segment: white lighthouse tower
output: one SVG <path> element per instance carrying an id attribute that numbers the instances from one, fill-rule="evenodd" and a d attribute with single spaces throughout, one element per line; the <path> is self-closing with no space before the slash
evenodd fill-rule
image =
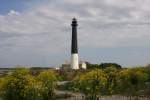
<path id="1" fill-rule="evenodd" d="M 79 69 L 79 65 L 78 54 L 78 48 L 77 35 L 77 25 L 78 27 L 77 20 L 74 18 L 73 18 L 71 26 L 72 26 L 72 37 L 71 50 L 71 68 L 74 69 Z"/>

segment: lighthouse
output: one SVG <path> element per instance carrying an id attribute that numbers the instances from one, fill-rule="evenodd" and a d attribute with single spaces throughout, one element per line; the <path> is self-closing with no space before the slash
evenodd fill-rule
<path id="1" fill-rule="evenodd" d="M 71 26 L 72 26 L 72 36 L 71 49 L 71 68 L 74 69 L 79 69 L 79 65 L 78 54 L 78 46 L 77 33 L 77 25 L 78 27 L 77 20 L 74 18 L 73 18 Z"/>

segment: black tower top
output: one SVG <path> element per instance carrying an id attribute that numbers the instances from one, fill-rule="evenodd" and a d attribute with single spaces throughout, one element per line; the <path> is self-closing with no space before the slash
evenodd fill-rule
<path id="1" fill-rule="evenodd" d="M 71 51 L 72 55 L 74 53 L 78 53 L 78 49 L 77 36 L 77 25 L 78 27 L 77 20 L 74 18 L 73 18 L 71 26 L 72 26 L 72 38 Z"/>

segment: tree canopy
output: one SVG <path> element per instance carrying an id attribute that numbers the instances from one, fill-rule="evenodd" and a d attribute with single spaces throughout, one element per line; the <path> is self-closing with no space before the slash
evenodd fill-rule
<path id="1" fill-rule="evenodd" d="M 118 69 L 121 69 L 122 67 L 122 66 L 116 63 L 106 63 L 96 64 L 92 64 L 88 62 L 86 62 L 87 66 L 87 69 L 93 69 L 97 68 L 100 69 L 104 69 L 108 67 L 114 67 Z"/>

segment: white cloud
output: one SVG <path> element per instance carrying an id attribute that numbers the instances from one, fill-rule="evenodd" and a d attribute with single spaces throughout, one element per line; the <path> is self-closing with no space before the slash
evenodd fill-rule
<path id="1" fill-rule="evenodd" d="M 9 10 L 11 11 L 7 14 L 10 16 L 15 16 L 20 15 L 19 12 L 18 12 L 14 10 Z"/>
<path id="2" fill-rule="evenodd" d="M 101 38 L 112 37 L 114 37 L 104 42 L 106 43 L 104 44 L 99 44 L 99 47 L 103 47 L 103 45 L 107 46 L 107 42 L 108 42 L 108 46 L 112 45 L 113 47 L 113 44 L 112 44 L 114 40 L 118 42 L 120 41 L 120 33 L 124 37 L 121 38 L 126 40 L 130 38 L 135 37 L 135 38 L 140 34 L 144 36 L 145 34 L 149 36 L 149 29 L 148 31 L 150 21 L 147 11 L 149 11 L 149 9 L 148 5 L 150 2 L 146 0 L 144 4 L 139 0 L 134 1 L 130 0 L 106 0 L 108 1 L 103 0 L 99 2 L 93 1 L 77 0 L 75 1 L 65 0 L 63 1 L 57 1 L 53 3 L 52 2 L 45 4 L 38 5 L 31 8 L 26 11 L 20 13 L 16 11 L 12 10 L 6 15 L 5 16 L 1 15 L 0 20 L 0 30 L 2 35 L 2 33 L 13 34 L 28 35 L 35 36 L 31 34 L 33 34 L 37 35 L 42 34 L 49 34 L 50 37 L 53 41 L 53 38 L 58 38 L 62 41 L 67 35 L 65 34 L 66 30 L 68 31 L 70 23 L 72 17 L 77 16 L 79 19 L 79 27 L 83 27 L 80 30 L 84 33 L 80 33 L 81 39 L 81 41 L 85 39 L 84 35 L 86 35 L 86 38 L 90 39 L 91 36 L 96 38 L 100 42 L 105 41 Z M 93 45 L 92 43 L 91 46 L 96 44 L 97 41 L 93 41 Z M 105 31 L 107 35 L 109 33 L 110 36 L 105 36 Z M 149 23 L 144 25 L 144 28 L 143 25 L 145 22 Z M 85 43 L 84 45 L 89 45 L 89 43 Z M 136 41 L 136 39 L 132 38 L 135 39 L 130 41 Z M 147 37 L 141 37 L 143 38 L 147 38 Z M 132 26 L 132 28 L 129 27 Z M 135 31 L 138 30 L 138 32 Z"/>
<path id="3" fill-rule="evenodd" d="M 67 1 L 63 1 L 59 2 L 59 1 L 52 3 L 51 2 L 46 4 L 37 5 L 31 8 L 26 11 L 20 13 L 16 11 L 12 10 L 8 13 L 8 17 L 7 15 L 3 16 L 0 17 L 0 30 L 2 33 L 17 34 L 22 34 L 26 35 L 35 34 L 49 34 L 50 38 L 59 37 L 62 41 L 63 39 L 66 31 L 61 31 L 68 28 L 71 20 L 70 19 L 75 16 L 79 17 L 79 27 L 82 27 L 81 31 L 85 33 L 80 33 L 81 35 L 81 40 L 84 40 L 85 38 L 82 34 L 86 34 L 86 39 L 88 37 L 89 40 L 91 36 L 97 38 L 91 45 L 96 45 L 94 44 L 98 41 L 102 43 L 101 38 L 105 38 L 106 37 L 105 32 L 109 33 L 110 37 L 114 37 L 106 41 L 104 45 L 108 46 L 112 44 L 114 40 L 118 42 L 120 41 L 118 36 L 120 36 L 120 34 L 124 36 L 124 37 L 120 39 L 129 39 L 129 38 L 134 36 L 135 37 L 139 34 L 148 34 L 148 28 L 146 32 L 145 32 L 145 28 L 143 28 L 141 24 L 145 23 L 146 22 L 150 22 L 150 19 L 148 19 L 143 15 L 149 15 L 143 9 L 149 10 L 149 6 L 148 8 L 147 5 L 150 2 L 146 1 L 142 3 L 138 0 L 134 1 L 130 0 L 123 1 L 125 0 L 110 0 L 98 2 L 95 1 L 91 2 L 90 0 L 87 2 L 84 1 L 86 0 Z M 135 30 L 140 28 L 141 33 L 138 33 Z M 146 27 L 149 28 L 149 24 L 146 24 Z M 132 24 L 132 28 L 127 27 L 127 26 L 131 26 Z M 120 33 L 115 33 L 115 31 L 120 32 Z M 137 29 L 136 24 L 138 24 L 138 28 Z M 90 45 L 87 43 L 85 43 L 85 45 Z M 97 6 L 98 4 L 99 2 L 99 7 Z M 119 7 L 124 7 L 126 8 L 121 8 Z M 131 41 L 137 41 L 135 40 L 137 39 L 133 40 Z M 103 4 L 103 7 L 100 6 Z M 89 32 L 92 31 L 92 34 Z M 99 44 L 100 48 L 101 44 Z M 86 4 L 88 5 L 83 5 Z M 145 5 L 147 6 L 142 6 Z M 96 6 L 98 7 L 93 7 Z M 80 8 L 75 8 L 78 7 Z"/>

